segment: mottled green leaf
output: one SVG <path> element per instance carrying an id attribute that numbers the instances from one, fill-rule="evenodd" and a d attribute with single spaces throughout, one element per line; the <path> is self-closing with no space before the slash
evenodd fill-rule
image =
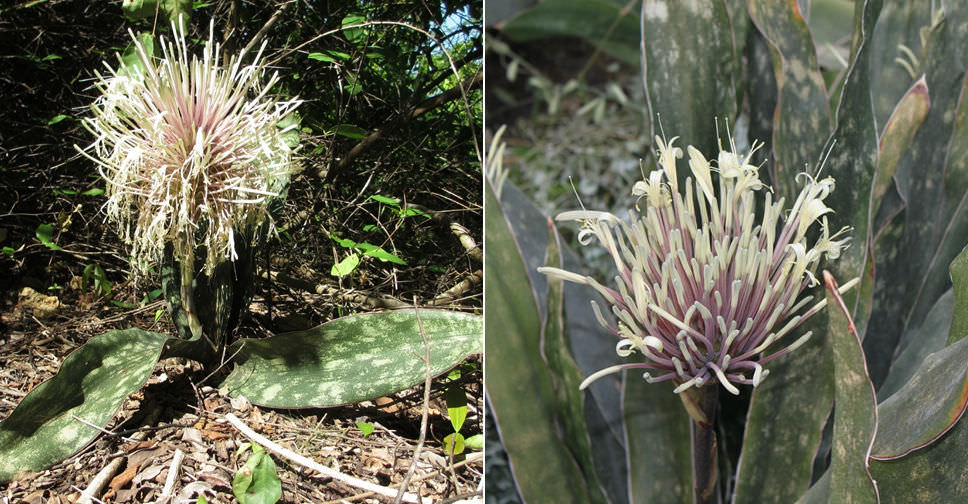
<path id="1" fill-rule="evenodd" d="M 935 441 L 951 428 L 962 415 L 968 400 L 968 377 L 965 357 L 968 353 L 968 340 L 962 340 L 928 356 L 918 371 L 903 387 L 879 405 L 879 429 L 872 452 L 872 457 L 884 460 L 902 457 Z"/>
<path id="2" fill-rule="evenodd" d="M 955 3 L 945 6 L 945 17 L 925 34 L 927 42 L 921 57 L 921 64 L 931 96 L 930 110 L 898 165 L 895 177 L 898 194 L 904 203 L 903 228 L 897 241 L 890 243 L 892 259 L 878 266 L 879 270 L 890 271 L 892 281 L 884 284 L 876 301 L 868 333 L 877 337 L 872 341 L 865 341 L 865 350 L 871 350 L 872 374 L 876 383 L 883 381 L 887 370 L 878 364 L 888 363 L 900 338 L 908 329 L 919 327 L 933 304 L 948 289 L 948 266 L 968 240 L 968 229 L 963 215 L 957 214 L 963 206 L 961 202 L 966 191 L 964 176 L 958 173 L 967 168 L 949 156 L 949 152 L 965 142 L 965 123 L 959 109 L 967 106 L 962 99 L 965 87 L 964 73 L 968 68 L 968 55 L 964 54 L 963 34 L 968 30 L 968 5 Z"/>
<path id="3" fill-rule="evenodd" d="M 937 297 L 950 286 L 948 271 L 949 264 L 968 242 L 968 144 L 968 78 L 962 80 L 962 87 L 955 115 L 954 127 L 945 161 L 944 178 L 945 195 L 943 212 L 936 218 L 942 221 L 938 226 L 941 233 L 936 250 L 931 254 L 927 272 L 920 280 L 920 289 L 917 294 L 915 306 L 911 309 L 911 321 L 917 323 Z"/>
<path id="4" fill-rule="evenodd" d="M 879 400 L 882 401 L 904 387 L 916 373 L 927 356 L 944 348 L 946 344 L 953 313 L 955 299 L 950 291 L 939 299 L 921 325 L 916 328 L 909 328 L 905 333 L 898 347 L 898 354 L 891 364 L 889 373 L 885 381 L 878 389 Z"/>
<path id="5" fill-rule="evenodd" d="M 690 436 L 690 419 L 681 401 L 668 382 L 649 384 L 643 378 L 641 372 L 630 372 L 626 371 L 623 389 L 623 406 L 630 464 L 629 469 L 629 482 L 630 504 L 669 503 L 687 504 L 693 502 Z"/>
<path id="6" fill-rule="evenodd" d="M 896 105 L 890 117 L 884 125 L 879 141 L 880 150 L 879 157 L 879 163 L 872 192 L 872 214 L 876 213 L 881 201 L 889 188 L 899 162 L 911 143 L 914 136 L 928 112 L 930 105 L 930 99 L 928 89 L 925 81 L 922 77 L 910 88 Z"/>
<path id="7" fill-rule="evenodd" d="M 693 145 L 703 153 L 719 152 L 719 137 L 725 137 L 725 131 L 717 131 L 716 117 L 721 127 L 729 127 L 735 118 L 737 102 L 735 86 L 740 77 L 729 16 L 724 2 L 682 2 L 678 0 L 645 0 L 642 7 L 641 26 L 643 49 L 642 62 L 649 117 L 655 135 L 663 136 L 663 130 L 667 139 L 678 136 L 682 146 Z"/>
<path id="8" fill-rule="evenodd" d="M 869 51 L 869 38 L 881 7 L 881 0 L 870 0 L 856 4 L 853 57 L 847 70 L 836 116 L 836 127 L 827 141 L 824 166 L 837 183 L 836 189 L 828 198 L 826 204 L 835 211 L 828 216 L 831 233 L 849 226 L 854 245 L 847 248 L 836 261 L 829 262 L 828 266 L 837 277 L 845 281 L 864 276 L 869 242 L 872 238 L 869 226 L 871 215 L 870 207 L 872 182 L 878 162 L 878 134 L 870 98 Z M 852 316 L 855 312 L 858 295 L 856 289 L 843 295 Z"/>
<path id="9" fill-rule="evenodd" d="M 417 311 L 407 310 L 362 314 L 339 318 L 307 330 L 282 334 L 259 340 L 245 339 L 236 342 L 229 348 L 228 355 L 235 355 L 235 367 L 222 385 L 231 395 L 247 397 L 250 402 L 271 407 L 288 408 L 324 407 L 356 402 L 396 392 L 424 381 L 426 374 L 424 336 L 430 351 L 429 373 L 434 376 L 445 372 L 472 354 L 482 351 L 482 320 L 479 316 L 451 311 L 421 309 Z"/>
<path id="10" fill-rule="evenodd" d="M 585 392 L 578 389 L 584 377 L 571 355 L 567 335 L 567 326 L 564 310 L 564 282 L 558 278 L 550 278 L 549 282 L 546 316 L 541 337 L 542 351 L 551 372 L 554 395 L 554 415 L 562 431 L 562 437 L 570 452 L 580 467 L 585 479 L 584 483 L 589 502 L 604 503 L 606 499 L 592 460 L 588 427 L 584 417 Z M 553 230 L 550 234 L 546 266 L 562 268 L 560 236 Z M 553 229 L 553 223 L 549 218 L 548 227 Z"/>
<path id="11" fill-rule="evenodd" d="M 0 481 L 8 481 L 16 476 L 18 471 L 38 471 L 75 453 L 101 432 L 86 423 L 105 427 L 128 396 L 143 385 L 161 354 L 167 335 L 135 329 L 112 331 L 95 337 L 67 357 L 55 375 L 32 390 L 0 425 Z"/>
<path id="12" fill-rule="evenodd" d="M 581 37 L 608 53 L 630 64 L 639 63 L 640 45 L 639 31 L 635 11 L 627 8 L 630 4 L 624 0 L 611 1 L 607 0 L 546 0 L 516 16 L 503 25 L 503 33 L 514 40 L 527 41 L 552 37 L 569 36 Z"/>
<path id="13" fill-rule="evenodd" d="M 956 305 L 960 308 L 953 311 L 947 340 L 947 344 L 950 345 L 968 336 L 968 301 L 968 249 L 961 252 L 950 265 L 950 273 L 953 284 L 953 293 Z"/>
<path id="14" fill-rule="evenodd" d="M 596 470 L 613 503 L 626 500 L 627 490 L 626 466 L 619 374 L 612 374 L 596 380 L 585 390 L 590 392 L 585 401 L 585 413 Z M 590 304 L 592 298 L 604 303 L 595 290 L 587 286 L 566 281 L 564 287 L 564 310 L 571 355 L 585 376 L 603 368 L 619 363 L 615 350 L 615 338 L 598 324 Z M 501 207 L 525 264 L 529 281 L 536 291 L 539 313 L 546 317 L 548 278 L 537 272 L 536 268 L 544 264 L 547 247 L 547 218 L 513 184 L 505 183 L 501 195 Z M 583 269 L 576 255 L 567 248 L 562 248 L 564 269 L 579 272 Z"/>
<path id="15" fill-rule="evenodd" d="M 799 191 L 795 181 L 796 175 L 818 161 L 825 141 L 830 133 L 830 116 L 823 78 L 819 70 L 812 37 L 796 3 L 792 1 L 749 0 L 750 14 L 754 24 L 767 40 L 772 50 L 774 75 L 779 95 L 773 118 L 772 143 L 774 162 L 770 169 L 772 184 L 779 195 L 792 202 Z"/>
<path id="16" fill-rule="evenodd" d="M 486 391 L 521 494 L 525 500 L 555 502 L 582 502 L 581 473 L 565 444 L 556 433 L 552 407 L 553 387 L 548 370 L 540 354 L 541 321 L 535 291 L 515 237 L 511 233 L 502 208 L 489 184 L 485 184 L 485 231 L 488 243 L 485 249 L 486 317 Z M 548 244 L 546 234 L 542 243 Z"/>
<path id="17" fill-rule="evenodd" d="M 828 469 L 810 488 L 803 496 L 796 501 L 796 504 L 830 504 L 831 483 L 830 472 Z"/>
<path id="18" fill-rule="evenodd" d="M 871 191 L 868 251 L 864 274 L 858 287 L 858 301 L 854 319 L 862 339 L 866 339 L 869 320 L 874 308 L 874 301 L 877 264 L 885 264 L 885 257 L 874 256 L 886 250 L 896 250 L 896 239 L 881 240 L 889 223 L 900 209 L 901 203 L 897 202 L 897 193 L 893 189 L 893 178 L 900 161 L 929 110 L 930 100 L 926 84 L 923 78 L 915 83 L 895 106 L 891 115 L 880 134 L 878 162 Z M 871 371 L 873 376 L 883 375 L 890 349 L 879 348 L 878 341 L 865 342 L 865 350 L 873 362 Z M 891 196 L 886 206 L 880 208 L 886 196 Z M 895 226 L 888 234 L 899 229 Z"/>
<path id="19" fill-rule="evenodd" d="M 794 352 L 769 364 L 770 375 L 753 391 L 738 468 L 735 499 L 736 504 L 757 504 L 767 502 L 793 502 L 809 488 L 812 463 L 819 446 L 824 424 L 830 412 L 833 401 L 833 362 L 827 335 L 827 311 L 821 311 L 804 323 L 801 331 L 813 330 L 813 337 Z M 789 336 L 792 342 L 799 334 Z"/>
<path id="20" fill-rule="evenodd" d="M 746 47 L 747 56 L 745 73 L 749 76 L 744 80 L 746 86 L 745 94 L 749 96 L 756 96 L 755 100 L 749 100 L 749 136 L 750 142 L 754 141 L 762 142 L 764 146 L 752 154 L 752 161 L 759 166 L 773 166 L 773 124 L 778 98 L 777 84 L 773 70 L 771 49 L 768 43 L 761 33 L 755 29 L 751 29 Z M 768 174 L 767 170 L 762 170 L 761 174 L 765 179 Z M 776 183 L 770 178 L 771 185 Z"/>
<path id="21" fill-rule="evenodd" d="M 921 29 L 930 25 L 932 10 L 926 5 L 915 1 L 903 2 L 890 1 L 885 3 L 874 32 L 872 44 L 872 95 L 878 124 L 884 124 L 903 95 L 919 77 L 918 68 L 911 68 L 916 72 L 913 76 L 897 59 L 910 60 L 902 46 L 916 55 L 921 55 L 922 49 L 920 34 Z"/>
<path id="22" fill-rule="evenodd" d="M 826 296 L 830 322 L 829 335 L 833 353 L 835 380 L 835 404 L 830 468 L 831 476 L 831 489 L 830 502 L 845 503 L 878 503 L 877 488 L 870 475 L 868 461 L 878 424 L 875 390 L 869 376 L 859 336 L 850 317 L 850 311 L 839 294 L 837 283 L 829 272 L 823 271 L 827 292 Z"/>
<path id="23" fill-rule="evenodd" d="M 881 504 L 940 503 L 955 503 L 968 502 L 968 474 L 965 470 L 968 465 L 968 423 L 963 417 L 939 441 L 899 459 L 890 461 L 872 460 L 871 465 L 871 472 L 878 483 Z"/>

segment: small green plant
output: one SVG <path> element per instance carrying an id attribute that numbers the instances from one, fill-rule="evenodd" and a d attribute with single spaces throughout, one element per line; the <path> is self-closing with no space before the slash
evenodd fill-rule
<path id="1" fill-rule="evenodd" d="M 462 375 L 459 368 L 451 371 L 447 377 L 453 382 L 445 389 L 445 400 L 447 407 L 447 414 L 453 428 L 454 432 L 445 436 L 443 442 L 446 453 L 452 456 L 458 456 L 462 455 L 466 447 L 466 441 L 463 435 L 460 431 L 466 419 L 468 408 L 464 389 L 455 382 Z"/>
<path id="2" fill-rule="evenodd" d="M 342 238 L 335 234 L 330 234 L 330 236 L 336 243 L 342 247 L 352 251 L 349 255 L 334 265 L 331 269 L 331 275 L 342 278 L 352 273 L 359 265 L 363 256 L 373 257 L 383 262 L 389 262 L 402 265 L 408 264 L 397 256 L 385 250 L 381 247 L 367 242 L 357 242 L 346 238 Z"/>
<path id="3" fill-rule="evenodd" d="M 82 290 L 92 289 L 95 297 L 107 296 L 112 291 L 112 284 L 107 278 L 106 273 L 102 267 L 96 263 L 92 263 L 85 266 L 82 272 Z"/>
<path id="4" fill-rule="evenodd" d="M 50 224 L 41 224 L 36 228 L 35 233 L 36 238 L 45 246 L 49 249 L 57 251 L 63 249 L 54 242 L 54 226 Z"/>
<path id="5" fill-rule="evenodd" d="M 368 436 L 373 433 L 375 429 L 374 425 L 368 422 L 360 421 L 355 423 L 364 438 Z"/>
<path id="6" fill-rule="evenodd" d="M 369 199 L 381 203 L 390 209 L 394 213 L 402 219 L 417 215 L 430 219 L 430 215 L 419 209 L 406 206 L 401 206 L 400 202 L 396 199 L 380 195 L 372 195 Z"/>
<path id="7" fill-rule="evenodd" d="M 244 443 L 239 450 L 239 455 L 251 448 L 253 453 L 235 475 L 232 482 L 232 492 L 241 504 L 275 504 L 282 496 L 281 483 L 276 471 L 276 466 L 271 456 L 258 444 Z"/>

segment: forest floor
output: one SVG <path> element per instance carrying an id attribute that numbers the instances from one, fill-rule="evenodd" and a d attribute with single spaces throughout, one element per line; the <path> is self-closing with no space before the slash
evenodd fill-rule
<path id="1" fill-rule="evenodd" d="M 39 473 L 27 473 L 7 484 L 0 484 L 0 500 L 4 503 L 75 503 L 100 472 L 107 471 L 106 487 L 95 502 L 138 503 L 167 501 L 162 496 L 170 471 L 177 471 L 170 502 L 194 502 L 203 493 L 211 503 L 234 502 L 232 480 L 252 451 L 239 452 L 242 445 L 252 441 L 224 420 L 229 412 L 266 438 L 334 470 L 388 488 L 398 487 L 414 464 L 407 489 L 440 503 L 479 498 L 484 460 L 480 451 L 453 458 L 444 451 L 442 438 L 453 431 L 437 380 L 426 404 L 422 386 L 358 404 L 326 409 L 275 410 L 258 407 L 220 393 L 218 384 L 231 365 L 211 375 L 194 362 L 168 358 L 158 363 L 145 386 L 127 399 L 103 433 L 75 455 Z M 75 277 L 58 290 L 49 290 L 32 302 L 14 292 L 27 286 L 8 289 L 0 315 L 7 334 L 0 333 L 0 419 L 5 418 L 28 392 L 55 373 L 65 357 L 92 337 L 116 329 L 135 327 L 175 334 L 162 299 L 127 308 L 93 296 L 91 289 L 81 289 L 81 278 Z M 306 328 L 328 318 L 337 306 L 347 307 L 336 288 L 329 295 L 298 291 L 262 280 L 248 317 L 236 333 L 253 339 L 284 330 Z M 274 457 L 283 491 L 281 503 L 392 502 L 279 457 Z M 461 381 L 468 398 L 468 417 L 462 432 L 466 437 L 482 433 L 483 390 L 479 355 L 464 363 Z M 129 282 L 114 286 L 110 299 L 136 299 L 136 286 Z M 423 413 L 427 414 L 426 439 L 418 458 L 414 459 Z M 373 425 L 374 431 L 364 436 L 357 422 Z M 267 305 L 265 293 L 272 289 L 271 311 Z"/>

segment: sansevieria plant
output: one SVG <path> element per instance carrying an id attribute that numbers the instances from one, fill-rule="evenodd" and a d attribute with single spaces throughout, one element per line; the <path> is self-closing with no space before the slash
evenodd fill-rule
<path id="1" fill-rule="evenodd" d="M 253 283 L 254 250 L 275 228 L 269 210 L 270 199 L 282 197 L 293 169 L 292 152 L 278 123 L 298 106 L 299 99 L 275 100 L 268 92 L 279 78 L 276 72 L 267 78 L 262 56 L 265 44 L 248 64 L 244 52 L 221 61 L 221 49 L 211 26 L 201 57 L 190 55 L 184 33 L 184 23 L 174 24 L 172 39 L 162 37 L 160 58 L 154 58 L 152 41 L 133 37 L 136 63 L 112 68 L 94 84 L 101 94 L 91 107 L 93 118 L 84 123 L 96 139 L 89 149 L 106 183 L 106 216 L 118 224 L 122 239 L 130 245 L 133 262 L 142 272 L 152 263 L 162 262 L 163 286 L 174 318 L 184 338 L 203 337 L 215 350 L 224 342 L 245 306 Z"/>
<path id="2" fill-rule="evenodd" d="M 152 265 L 160 264 L 162 286 L 180 337 L 137 329 L 116 330 L 93 338 L 66 358 L 56 375 L 34 388 L 0 425 L 0 481 L 12 480 L 22 471 L 36 471 L 73 454 L 101 432 L 129 394 L 142 387 L 160 358 L 184 356 L 214 369 L 225 359 L 232 370 L 219 386 L 229 393 L 267 407 L 294 408 L 334 406 L 394 393 L 449 370 L 470 354 L 482 351 L 482 317 L 453 311 L 413 308 L 397 311 L 349 315 L 307 330 L 259 339 L 241 339 L 231 344 L 230 337 L 252 294 L 255 252 L 274 231 L 271 207 L 283 197 L 293 169 L 291 140 L 292 114 L 300 100 L 275 96 L 273 89 L 278 75 L 269 73 L 261 57 L 266 44 L 255 54 L 223 56 L 212 27 L 199 57 L 190 46 L 185 18 L 170 30 L 170 37 L 133 36 L 133 58 L 119 58 L 120 67 L 108 66 L 108 75 L 97 75 L 95 87 L 100 93 L 85 124 L 94 137 L 93 145 L 80 151 L 92 160 L 106 183 L 106 213 L 129 248 L 134 269 L 149 279 Z"/>
<path id="3" fill-rule="evenodd" d="M 617 200 L 631 193 L 635 205 L 628 216 L 590 209 L 556 212 L 559 226 L 502 176 L 501 147 L 491 149 L 487 190 L 487 395 L 520 497 L 529 502 L 666 503 L 861 503 L 968 502 L 968 422 L 963 418 L 968 399 L 968 112 L 968 5 L 963 2 L 748 0 L 744 2 L 644 0 L 638 19 L 631 21 L 626 2 L 546 2 L 505 23 L 510 37 L 540 25 L 540 15 L 557 16 L 554 30 L 566 26 L 621 58 L 630 38 L 641 39 L 642 80 L 653 141 L 640 182 L 615 188 Z M 820 67 L 815 37 L 824 18 L 822 9 L 848 8 L 836 20 L 854 16 L 842 65 Z M 556 231 L 574 229 L 581 246 L 599 242 L 616 267 L 604 276 L 587 272 Z M 592 36 L 587 23 L 605 11 L 614 15 Z M 685 152 L 657 132 L 676 134 Z M 686 156 L 689 170 L 676 168 Z"/>

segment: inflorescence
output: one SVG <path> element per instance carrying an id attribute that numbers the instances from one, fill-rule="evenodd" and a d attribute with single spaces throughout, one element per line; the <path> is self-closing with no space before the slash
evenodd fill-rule
<path id="1" fill-rule="evenodd" d="M 823 255 L 836 260 L 849 239 L 840 237 L 849 231 L 846 227 L 830 235 L 826 214 L 832 211 L 823 201 L 834 189 L 833 178 L 817 179 L 804 172 L 796 178 L 805 185 L 787 215 L 783 216 L 784 198 L 773 202 L 771 190 L 759 179 L 758 168 L 749 163 L 753 150 L 743 158 L 732 151 L 721 150 L 714 168 L 698 149 L 687 146 L 691 176 L 685 180 L 684 195 L 678 186 L 676 159 L 683 157 L 681 149 L 656 137 L 659 167 L 631 189 L 647 207 L 641 213 L 638 203 L 626 221 L 608 212 L 580 210 L 561 213 L 557 221 L 581 221 L 580 244 L 587 245 L 594 236 L 611 255 L 617 268 L 617 289 L 602 285 L 593 278 L 556 268 L 538 268 L 545 275 L 591 286 L 606 299 L 618 321 L 616 328 L 607 321 L 597 303 L 591 301 L 599 323 L 620 338 L 615 351 L 624 358 L 637 351 L 646 357 L 645 361 L 612 366 L 590 375 L 582 384 L 582 388 L 601 376 L 625 369 L 643 368 L 661 373 L 643 375 L 648 382 L 675 380 L 677 393 L 716 380 L 734 395 L 740 393 L 735 384 L 758 385 L 768 372 L 763 365 L 801 346 L 811 335 L 810 331 L 780 349 L 767 354 L 778 342 L 826 304 L 823 299 L 805 310 L 814 297 L 800 295 L 817 282 L 815 271 Z M 807 234 L 813 223 L 820 223 L 820 235 L 809 245 Z M 765 188 L 762 209 L 757 209 L 756 192 Z M 714 187 L 711 172 L 718 172 L 718 192 Z M 856 280 L 843 285 L 841 292 L 853 287 Z"/>
<path id="2" fill-rule="evenodd" d="M 173 25 L 173 40 L 161 39 L 162 57 L 153 57 L 153 46 L 134 36 L 138 65 L 108 66 L 109 76 L 97 75 L 98 99 L 90 106 L 94 116 L 83 123 L 97 139 L 81 153 L 97 163 L 101 175 L 107 182 L 106 216 L 119 224 L 121 238 L 132 247 L 131 254 L 142 271 L 161 256 L 165 246 L 170 242 L 176 261 L 192 263 L 197 248 L 205 247 L 204 269 L 209 275 L 218 263 L 236 258 L 236 231 L 253 232 L 269 220 L 267 200 L 279 195 L 293 170 L 290 148 L 284 140 L 285 129 L 276 125 L 298 106 L 299 100 L 274 101 L 267 93 L 278 80 L 276 72 L 264 81 L 263 44 L 251 64 L 243 64 L 244 52 L 223 62 L 211 27 L 201 58 L 189 55 L 183 24 Z"/>

